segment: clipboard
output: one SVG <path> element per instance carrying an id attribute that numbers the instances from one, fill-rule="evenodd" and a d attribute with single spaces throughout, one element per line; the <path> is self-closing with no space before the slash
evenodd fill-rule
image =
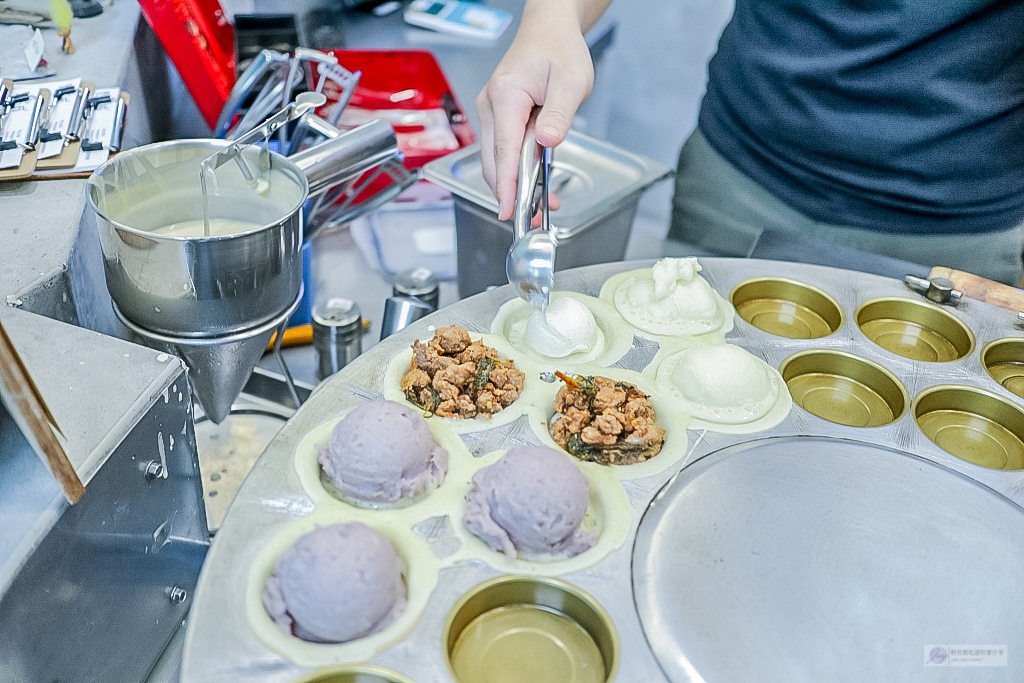
<path id="1" fill-rule="evenodd" d="M 59 157 L 39 161 L 33 173 L 29 176 L 29 180 L 55 180 L 88 178 L 95 169 L 91 168 L 80 170 L 74 170 L 83 153 L 81 149 L 83 139 L 80 139 L 66 148 Z M 129 92 L 121 91 L 118 96 L 123 105 L 123 112 L 120 119 L 115 119 L 115 128 L 112 132 L 116 140 L 109 141 L 116 144 L 117 150 L 110 150 L 108 158 L 116 154 L 121 148 L 124 130 L 123 124 L 131 98 Z M 60 166 L 44 164 L 58 158 L 62 158 L 74 144 L 75 156 L 70 164 Z"/>
<path id="2" fill-rule="evenodd" d="M 38 159 L 35 166 L 35 170 L 40 170 L 66 168 L 71 168 L 76 164 L 81 148 L 81 139 L 77 139 L 66 143 L 60 154 L 54 157 L 43 159 Z M 80 88 L 83 93 L 87 88 L 90 93 L 96 90 L 95 86 L 92 82 L 82 81 Z"/>
<path id="3" fill-rule="evenodd" d="M 37 159 L 37 151 L 34 147 L 33 149 L 24 153 L 22 157 L 21 164 L 17 167 L 0 169 L 0 181 L 19 179 L 30 177 L 34 171 Z M 43 98 L 43 109 L 45 110 L 49 107 L 50 99 L 50 91 L 42 87 L 38 92 L 38 96 Z"/>

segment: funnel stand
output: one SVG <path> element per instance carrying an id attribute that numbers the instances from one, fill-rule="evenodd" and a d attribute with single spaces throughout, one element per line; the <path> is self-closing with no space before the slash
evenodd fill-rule
<path id="1" fill-rule="evenodd" d="M 232 404 L 241 391 L 275 331 L 284 326 L 301 301 L 303 293 L 301 288 L 297 297 L 286 309 L 273 319 L 256 327 L 227 335 L 208 337 L 179 337 L 160 334 L 141 327 L 125 317 L 116 304 L 112 302 L 115 315 L 130 330 L 136 342 L 181 358 L 189 370 L 189 380 L 194 396 L 212 422 L 218 424 L 228 415 Z M 296 394 L 290 374 L 286 371 L 291 391 Z"/>
<path id="2" fill-rule="evenodd" d="M 295 386 L 294 380 L 286 363 L 283 355 L 281 351 L 283 337 L 288 321 L 287 317 L 276 330 L 274 338 L 272 352 L 277 360 L 285 379 L 288 388 L 297 408 L 301 406 L 303 402 L 300 399 Z"/>

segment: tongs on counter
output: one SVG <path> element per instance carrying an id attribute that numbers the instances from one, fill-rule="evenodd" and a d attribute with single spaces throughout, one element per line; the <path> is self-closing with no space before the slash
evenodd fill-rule
<path id="1" fill-rule="evenodd" d="M 540 146 L 536 141 L 536 110 L 528 121 L 519 167 L 519 182 L 513 219 L 515 239 L 506 259 L 506 273 L 510 284 L 514 286 L 521 297 L 537 308 L 546 309 L 553 286 L 553 277 L 557 240 L 551 230 L 549 210 L 549 186 L 552 149 Z M 540 203 L 542 215 L 542 225 L 538 228 L 531 228 L 531 219 L 536 214 L 538 198 Z"/>

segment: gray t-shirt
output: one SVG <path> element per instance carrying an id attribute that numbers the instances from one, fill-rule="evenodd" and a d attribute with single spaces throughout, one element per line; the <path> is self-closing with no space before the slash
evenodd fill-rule
<path id="1" fill-rule="evenodd" d="M 795 209 L 824 222 L 899 233 L 978 232 L 1006 229 L 1024 221 L 1024 2 L 980 0 L 737 0 L 734 17 L 723 33 L 718 50 L 709 67 L 710 78 L 698 125 L 712 146 L 740 170 Z"/>

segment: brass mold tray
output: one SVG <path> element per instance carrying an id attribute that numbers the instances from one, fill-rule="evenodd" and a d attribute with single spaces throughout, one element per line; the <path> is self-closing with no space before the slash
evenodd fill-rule
<path id="1" fill-rule="evenodd" d="M 1019 397 L 1024 398 L 1024 338 L 1002 338 L 994 341 L 985 346 L 981 354 L 981 361 L 986 370 L 992 378 L 1007 390 Z"/>
<path id="2" fill-rule="evenodd" d="M 755 327 L 778 336 L 794 339 L 813 339 L 827 336 L 835 332 L 842 326 L 844 318 L 842 309 L 835 299 L 822 290 L 802 282 L 786 278 L 776 277 L 751 279 L 738 284 L 731 290 L 730 299 L 740 317 Z"/>
<path id="3" fill-rule="evenodd" d="M 966 357 L 974 349 L 975 339 L 967 325 L 954 315 L 934 305 L 910 298 L 887 297 L 867 301 L 860 305 L 854 314 L 857 324 L 866 336 L 881 347 L 893 353 L 916 361 L 933 362 L 950 362 Z"/>
<path id="4" fill-rule="evenodd" d="M 1024 410 L 1007 400 L 989 392 L 972 387 L 949 385 L 930 387 L 916 397 L 913 409 L 915 420 L 925 434 L 937 445 L 963 460 L 984 467 L 1003 470 L 1024 470 Z"/>
<path id="5" fill-rule="evenodd" d="M 909 403 L 907 391 L 898 378 L 877 363 L 845 352 L 834 350 L 809 350 L 798 352 L 784 361 L 780 370 L 796 403 L 809 412 L 833 423 L 854 427 L 876 427 L 890 424 L 901 417 Z"/>
<path id="6" fill-rule="evenodd" d="M 607 613 L 592 597 L 575 587 L 558 579 L 520 576 L 504 576 L 487 581 L 466 594 L 454 607 L 447 618 L 442 636 L 446 660 L 455 678 L 461 681 L 514 681 L 522 673 L 535 683 L 604 683 L 613 679 L 618 667 L 620 645 L 617 633 Z"/>
<path id="7" fill-rule="evenodd" d="M 955 384 L 1019 407 L 1022 401 L 988 374 L 978 349 L 992 341 L 1019 335 L 1015 314 L 967 299 L 942 310 L 923 303 L 896 280 L 817 266 L 769 261 L 707 258 L 702 274 L 719 294 L 748 291 L 739 286 L 758 279 L 792 283 L 802 291 L 820 292 L 834 307 L 825 337 L 792 338 L 769 333 L 739 315 L 724 341 L 741 347 L 777 368 L 804 351 L 809 359 L 822 351 L 839 352 L 824 367 L 835 375 L 849 374 L 876 393 L 893 413 L 893 421 L 866 429 L 825 421 L 797 405 L 780 424 L 752 436 L 688 429 L 689 449 L 674 466 L 623 482 L 632 508 L 627 541 L 595 566 L 562 576 L 559 580 L 592 597 L 619 637 L 617 681 L 674 681 L 654 654 L 663 634 L 639 613 L 631 585 L 636 581 L 634 547 L 652 501 L 679 472 L 690 473 L 708 456 L 755 441 L 809 443 L 808 436 L 823 443 L 858 443 L 870 453 L 899 453 L 930 462 L 936 477 L 952 490 L 959 490 L 949 477 L 974 483 L 971 496 L 979 491 L 1004 515 L 1024 514 L 1024 478 L 1021 473 L 983 467 L 951 454 L 933 442 L 918 425 L 917 414 L 934 412 L 923 398 L 932 387 Z M 380 343 L 322 386 L 275 437 L 243 485 L 211 549 L 194 600 L 185 644 L 182 679 L 186 683 L 239 679 L 262 683 L 295 681 L 308 673 L 262 645 L 244 620 L 245 580 L 255 555 L 280 531 L 311 514 L 315 507 L 295 467 L 295 450 L 310 433 L 362 402 L 383 397 L 385 374 L 393 358 L 406 350 L 414 339 L 428 337 L 431 325 L 459 324 L 474 334 L 487 332 L 500 306 L 515 296 L 508 287 L 483 293 L 442 310 Z M 510 573 L 486 562 L 472 560 L 444 567 L 420 620 L 403 640 L 370 661 L 419 683 L 453 682 L 448 660 L 453 644 L 443 639 L 447 620 L 453 620 L 476 588 Z M 968 331 L 952 341 L 959 357 L 939 364 L 902 357 L 876 344 L 858 326 L 861 304 L 875 300 L 908 301 L 913 312 L 925 307 L 960 321 Z M 460 435 L 474 456 L 518 444 L 546 442 L 522 419 L 495 423 L 490 430 Z M 653 263 L 633 262 L 600 265 L 557 273 L 555 287 L 594 297 L 609 277 Z M 637 335 L 629 352 L 614 366 L 656 377 L 659 343 Z M 440 556 L 448 551 L 458 520 L 437 516 L 424 521 L 412 530 Z M 866 635 L 852 632 L 830 640 L 828 656 L 815 658 L 841 664 L 863 660 Z M 912 669 L 875 672 L 887 680 L 920 680 L 922 641 L 913 652 L 897 654 Z M 959 669 L 965 680 L 1020 680 L 1024 673 L 1012 666 L 1002 669 Z M 1012 651 L 1024 650 L 1024 616 L 1003 631 Z M 724 509 L 742 510 L 745 492 L 736 488 L 714 499 Z M 928 612 L 906 605 L 905 617 L 924 634 L 932 625 L 920 622 Z M 935 555 L 941 561 L 956 554 L 956 528 Z M 881 563 L 891 554 L 867 550 L 857 562 Z M 774 653 L 752 643 L 751 661 L 763 661 Z M 819 672 L 818 680 L 849 678 L 849 670 Z M 861 512 L 853 506 L 838 510 L 854 524 Z M 1014 585 L 1024 585 L 1024 563 L 1015 563 L 1015 573 Z M 1018 524 L 1009 518 L 999 527 L 1012 537 Z M 856 372 L 835 357 L 858 357 Z M 795 376 L 807 375 L 793 359 L 786 368 Z M 907 392 L 894 391 L 878 378 L 893 380 Z M 794 474 L 799 476 L 799 459 L 787 453 Z M 940 328 L 955 338 L 958 326 Z M 748 551 L 741 559 L 749 564 L 757 561 Z M 823 480 L 832 481 L 824 460 Z M 890 462 L 891 456 L 878 454 L 879 462 Z M 527 580 L 542 583 L 547 580 L 531 575 Z M 884 476 L 881 470 L 860 477 Z M 732 297 L 738 309 L 746 301 Z M 836 547 L 824 542 L 818 550 Z M 705 678 L 717 679 L 710 669 Z M 942 505 L 958 505 L 953 498 Z"/>

